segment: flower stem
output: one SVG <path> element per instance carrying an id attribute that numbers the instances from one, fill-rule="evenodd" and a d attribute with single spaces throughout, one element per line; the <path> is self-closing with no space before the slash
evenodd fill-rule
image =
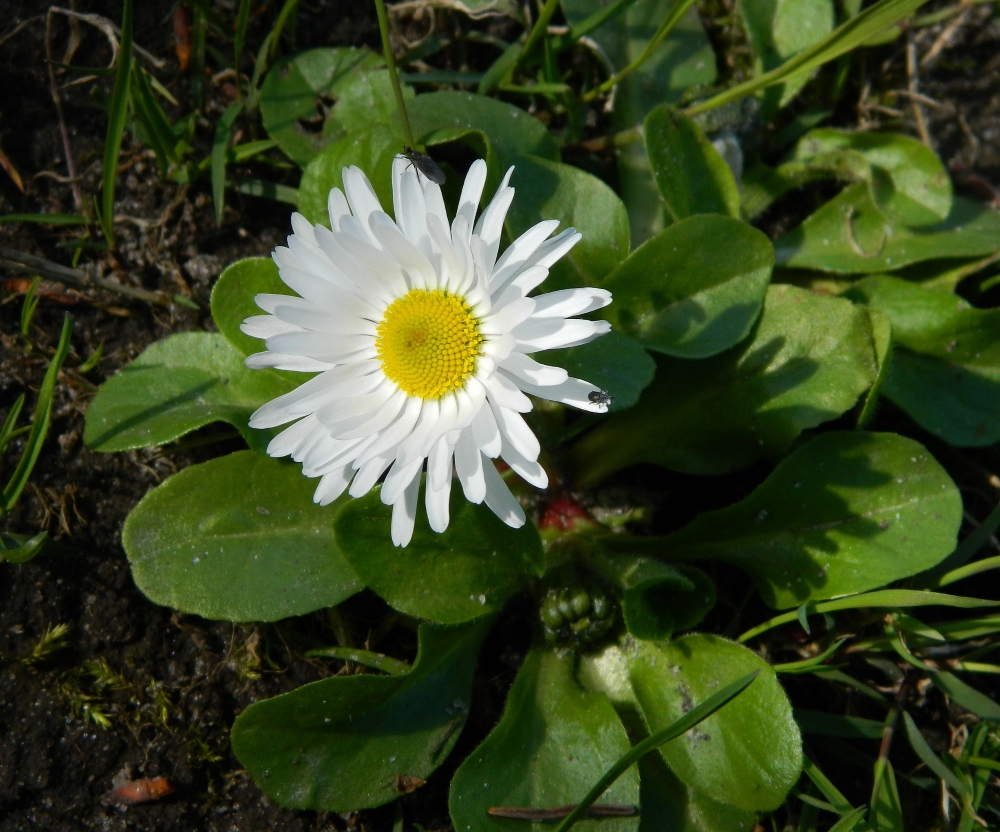
<path id="1" fill-rule="evenodd" d="M 383 0 L 375 0 L 375 3 L 383 46 L 384 55 L 387 65 L 397 105 L 399 111 L 405 139 L 408 146 L 415 146 L 415 141 L 412 133 L 392 52 L 389 33 L 387 14 Z"/>
<path id="2" fill-rule="evenodd" d="M 547 32 L 548 24 L 559 4 L 558 0 L 546 0 L 518 58 L 510 74 L 513 75 L 537 44 Z"/>

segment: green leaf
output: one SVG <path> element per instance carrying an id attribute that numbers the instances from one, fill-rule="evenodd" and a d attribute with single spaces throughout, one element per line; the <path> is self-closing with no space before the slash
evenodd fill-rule
<path id="1" fill-rule="evenodd" d="M 336 508 L 316 506 L 311 499 L 316 482 L 303 476 L 299 465 L 266 457 L 250 451 L 242 451 L 188 467 L 148 493 L 128 516 L 121 536 L 137 585 L 153 602 L 212 619 L 240 621 L 273 621 L 337 604 L 363 588 L 334 543 L 331 524 Z"/>
<path id="2" fill-rule="evenodd" d="M 881 310 L 869 306 L 868 310 L 873 334 L 873 342 L 878 369 L 877 374 L 866 396 L 856 423 L 858 429 L 864 428 L 874 415 L 883 384 L 888 376 L 891 363 L 893 347 L 892 327 L 890 317 Z"/>
<path id="3" fill-rule="evenodd" d="M 538 157 L 518 156 L 513 159 L 515 170 L 510 183 L 516 189 L 516 196 L 507 215 L 506 224 L 512 240 L 542 220 L 557 220 L 561 222 L 560 231 L 574 226 L 583 236 L 570 252 L 551 267 L 549 277 L 542 287 L 543 291 L 574 287 L 601 286 L 603 279 L 629 254 L 629 234 L 628 217 L 624 204 L 610 187 L 594 176 L 576 167 Z"/>
<path id="4" fill-rule="evenodd" d="M 724 798 L 728 804 L 747 811 L 775 809 L 801 775 L 801 738 L 786 695 L 769 665 L 748 649 L 713 635 L 692 635 L 670 642 L 641 642 L 635 652 L 628 656 L 629 680 L 636 700 L 652 733 L 676 720 L 726 684 L 752 671 L 761 672 L 755 682 L 742 694 L 686 734 L 661 747 L 659 751 L 676 776 L 689 787 Z"/>
<path id="5" fill-rule="evenodd" d="M 786 285 L 769 287 L 762 314 L 750 338 L 734 348 L 704 361 L 659 358 L 656 378 L 633 409 L 610 417 L 575 445 L 572 454 L 581 482 L 590 484 L 630 464 L 652 462 L 677 471 L 702 474 L 721 474 L 744 467 L 761 457 L 776 457 L 784 454 L 801 431 L 835 418 L 850 408 L 876 375 L 870 323 L 864 311 L 845 300 L 820 296 Z"/>
<path id="6" fill-rule="evenodd" d="M 674 775 L 661 756 L 650 754 L 639 761 L 641 814 L 639 832 L 661 832 L 665 829 L 681 832 L 746 832 L 753 829 L 757 820 L 757 813 L 744 811 L 687 786 Z"/>
<path id="7" fill-rule="evenodd" d="M 620 592 L 623 618 L 629 633 L 639 639 L 668 639 L 674 632 L 694 628 L 715 604 L 716 596 L 715 587 L 710 578 L 701 570 L 691 566 L 667 564 L 652 558 L 625 553 L 613 554 L 594 553 L 587 558 L 587 564 L 607 581 L 615 585 Z"/>
<path id="8" fill-rule="evenodd" d="M 615 302 L 606 310 L 610 320 L 652 350 L 685 359 L 711 357 L 737 344 L 747 336 L 761 311 L 775 259 L 771 245 L 765 234 L 736 219 L 715 215 L 699 215 L 680 220 L 647 241 L 629 256 L 605 281 L 604 286 L 613 293 Z"/>
<path id="9" fill-rule="evenodd" d="M 276 373 L 266 370 L 250 370 L 243 365 L 244 357 L 220 334 L 200 332 L 174 334 L 154 343 L 116 375 L 103 384 L 87 409 L 84 442 L 92 449 L 107 452 L 165 444 L 195 429 L 217 421 L 227 422 L 240 431 L 252 448 L 264 449 L 270 436 L 267 432 L 248 428 L 248 419 L 253 412 L 268 401 L 289 391 L 293 387 Z"/>
<path id="10" fill-rule="evenodd" d="M 960 197 L 955 198 L 948 218 L 937 224 L 911 228 L 891 220 L 877 206 L 866 183 L 859 182 L 846 188 L 809 217 L 799 226 L 776 240 L 774 244 L 777 264 L 789 268 L 804 268 L 836 273 L 869 274 L 895 270 L 921 261 L 948 258 L 983 257 L 1000 249 L 1000 213 Z"/>
<path id="11" fill-rule="evenodd" d="M 708 111 L 762 90 L 802 75 L 860 46 L 898 21 L 906 17 L 928 0 L 881 0 L 863 12 L 850 18 L 826 37 L 799 53 L 771 71 L 734 86 L 685 110 L 690 115 Z"/>
<path id="12" fill-rule="evenodd" d="M 518 156 L 533 156 L 559 162 L 558 143 L 541 122 L 522 109 L 493 98 L 456 91 L 440 91 L 418 95 L 407 108 L 412 130 L 418 142 L 430 146 L 460 140 L 470 145 L 476 153 L 487 161 L 489 174 L 485 194 L 490 195 L 499 184 L 508 167 L 513 164 Z"/>
<path id="13" fill-rule="evenodd" d="M 517 530 L 507 526 L 484 505 L 468 504 L 458 487 L 452 490 L 449 528 L 441 535 L 430 530 L 424 511 L 418 511 L 414 536 L 405 550 L 394 546 L 390 537 L 391 508 L 381 503 L 379 486 L 364 497 L 348 502 L 338 513 L 334 526 L 339 547 L 362 581 L 398 611 L 443 623 L 460 623 L 500 609 L 509 597 L 542 572 L 543 556 L 538 531 L 531 522 Z"/>
<path id="14" fill-rule="evenodd" d="M 869 176 L 875 202 L 882 211 L 895 222 L 908 226 L 931 225 L 948 219 L 952 206 L 952 189 L 950 177 L 935 152 L 913 137 L 891 133 L 851 132 L 830 128 L 812 130 L 800 140 L 789 161 L 807 163 L 847 151 L 858 154 L 872 169 Z"/>
<path id="15" fill-rule="evenodd" d="M 676 103 L 688 88 L 715 83 L 717 73 L 715 56 L 696 9 L 691 8 L 682 18 L 640 68 L 617 85 L 611 117 L 613 131 L 620 132 L 640 125 L 651 111 L 662 103 Z M 618 164 L 622 198 L 628 210 L 632 245 L 636 247 L 664 228 L 665 220 L 664 209 L 646 150 L 640 142 L 619 148 Z M 673 8 L 673 0 L 638 0 L 628 10 L 591 33 L 616 72 L 624 68 L 643 53 L 660 24 Z M 601 0 L 561 0 L 569 25 L 576 25 L 603 7 Z"/>
<path id="16" fill-rule="evenodd" d="M 43 531 L 29 538 L 25 535 L 11 535 L 0 532 L 0 563 L 5 561 L 18 564 L 26 563 L 34 558 L 44 549 L 48 539 L 48 531 Z"/>
<path id="17" fill-rule="evenodd" d="M 261 339 L 249 337 L 239 328 L 246 318 L 265 314 L 253 300 L 260 293 L 274 294 L 294 294 L 280 279 L 278 268 L 271 258 L 258 257 L 240 260 L 233 263 L 224 270 L 213 287 L 211 298 L 211 312 L 214 322 L 228 342 L 245 356 L 264 351 L 264 343 Z"/>
<path id="18" fill-rule="evenodd" d="M 402 138 L 387 125 L 377 124 L 368 129 L 350 133 L 322 150 L 304 169 L 298 192 L 297 208 L 311 223 L 331 226 L 328 211 L 328 194 L 333 187 L 343 188 L 342 169 L 355 165 L 362 169 L 370 180 L 384 210 L 391 215 L 393 211 L 391 175 L 392 160 L 402 149 Z"/>
<path id="19" fill-rule="evenodd" d="M 962 517 L 962 498 L 948 474 L 918 442 L 895 434 L 835 432 L 816 436 L 785 459 L 749 497 L 728 508 L 703 514 L 687 527 L 663 540 L 664 550 L 679 559 L 720 559 L 751 572 L 767 606 L 782 609 L 808 602 L 866 591 L 931 568 L 953 551 Z"/>
<path id="20" fill-rule="evenodd" d="M 656 368 L 655 362 L 638 342 L 615 329 L 600 338 L 587 344 L 566 349 L 546 351 L 533 356 L 540 362 L 564 368 L 573 377 L 586 379 L 608 393 L 613 397 L 610 407 L 611 412 L 628 409 L 636 404 L 643 389 L 652 382 Z"/>
<path id="21" fill-rule="evenodd" d="M 646 117 L 644 125 L 644 140 L 657 185 L 672 220 L 677 221 L 696 214 L 719 214 L 740 218 L 740 196 L 732 171 L 695 122 L 675 109 L 661 104 Z"/>
<path id="22" fill-rule="evenodd" d="M 364 85 L 368 72 L 381 69 L 385 75 L 383 59 L 366 48 L 340 47 L 312 49 L 276 63 L 266 76 L 260 92 L 260 107 L 263 124 L 268 134 L 294 162 L 303 167 L 326 145 L 340 138 L 346 130 L 337 120 L 329 120 L 320 127 L 316 101 L 322 96 L 340 99 L 355 85 Z M 366 124 L 350 125 L 357 129 L 369 125 L 375 120 L 386 122 L 384 108 L 373 107 L 369 111 L 369 119 Z M 339 100 L 333 109 L 334 115 L 339 107 Z"/>
<path id="23" fill-rule="evenodd" d="M 831 0 L 759 0 L 755 2 L 740 4 L 739 9 L 755 56 L 756 72 L 760 74 L 775 69 L 784 61 L 796 55 L 829 35 L 833 31 L 835 14 Z M 764 98 L 764 110 L 769 114 L 787 103 L 810 78 L 812 69 L 792 76 L 785 84 L 771 88 Z"/>
<path id="24" fill-rule="evenodd" d="M 925 288 L 892 276 L 876 276 L 862 280 L 847 292 L 845 296 L 867 304 L 890 318 L 895 343 L 900 347 L 894 354 L 884 388 L 885 395 L 909 413 L 922 427 L 953 445 L 964 447 L 992 445 L 1000 439 L 1000 318 L 1000 309 L 977 310 L 957 295 Z"/>
<path id="25" fill-rule="evenodd" d="M 508 697 L 503 718 L 489 736 L 461 765 L 452 782 L 449 802 L 452 821 L 457 830 L 473 829 L 477 832 L 508 830 L 516 826 L 511 820 L 487 816 L 487 809 L 496 806 L 550 808 L 578 802 L 616 759 L 629 751 L 630 745 L 625 729 L 605 695 L 582 690 L 574 679 L 574 656 L 536 648 L 528 654 Z M 634 768 L 623 775 L 600 800 L 601 804 L 632 805 L 639 804 L 639 777 Z M 635 832 L 639 826 L 639 816 L 582 821 L 578 828 L 614 832 Z M 551 824 L 521 822 L 515 827 L 536 832 L 551 828 Z"/>
<path id="26" fill-rule="evenodd" d="M 233 751 L 263 791 L 282 807 L 345 812 L 382 805 L 398 798 L 396 777 L 426 778 L 447 758 L 467 719 L 476 654 L 491 622 L 487 619 L 458 627 L 422 624 L 418 630 L 419 654 L 411 672 L 392 676 L 360 675 L 331 678 L 305 685 L 294 691 L 250 706 L 236 718 L 231 737 Z"/>

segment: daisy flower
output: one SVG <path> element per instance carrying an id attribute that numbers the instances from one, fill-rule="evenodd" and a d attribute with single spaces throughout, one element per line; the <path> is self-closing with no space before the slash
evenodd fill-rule
<path id="1" fill-rule="evenodd" d="M 413 532 L 422 475 L 426 462 L 425 505 L 430 527 L 439 533 L 447 529 L 452 478 L 456 475 L 469 502 L 484 503 L 506 523 L 515 528 L 526 522 L 524 512 L 493 465 L 498 457 L 526 481 L 539 488 L 547 487 L 547 474 L 538 462 L 540 443 L 521 415 L 532 410 L 530 395 L 598 413 L 607 412 L 607 397 L 594 385 L 531 358 L 533 352 L 584 344 L 609 331 L 609 323 L 574 318 L 612 302 L 606 289 L 582 288 L 529 296 L 547 277 L 548 269 L 582 238 L 572 227 L 553 237 L 559 221 L 544 221 L 527 230 L 498 257 L 504 219 L 514 197 L 510 168 L 489 206 L 476 218 L 487 175 L 486 163 L 478 159 L 467 173 L 455 218 L 449 223 L 440 189 L 400 155 L 391 168 L 395 222 L 381 206 L 366 175 L 357 167 L 343 169 L 344 190 L 332 189 L 328 199 L 331 230 L 294 213 L 288 245 L 272 252 L 283 282 L 299 296 L 259 294 L 255 303 L 268 314 L 246 319 L 243 332 L 265 340 L 266 350 L 246 358 L 247 367 L 319 373 L 292 391 L 262 406 L 249 420 L 253 428 L 269 428 L 292 423 L 269 443 L 268 454 L 302 462 L 304 476 L 320 478 L 313 500 L 326 506 L 347 490 L 353 498 L 364 495 L 384 476 L 380 499 L 392 507 L 391 534 L 395 546 L 407 546 Z"/>

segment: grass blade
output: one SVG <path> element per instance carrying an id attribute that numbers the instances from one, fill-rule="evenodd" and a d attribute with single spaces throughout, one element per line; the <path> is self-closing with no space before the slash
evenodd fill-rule
<path id="1" fill-rule="evenodd" d="M 310 650 L 305 653 L 306 657 L 332 658 L 351 662 L 375 669 L 387 674 L 394 675 L 409 673 L 412 668 L 408 663 L 380 654 L 371 651 L 350 647 L 336 646 Z"/>
<path id="2" fill-rule="evenodd" d="M 992 721 L 1000 721 L 1000 705 L 996 702 L 950 673 L 945 671 L 931 673 L 931 680 L 938 688 L 965 708 L 982 719 Z"/>
<path id="3" fill-rule="evenodd" d="M 851 832 L 863 818 L 867 807 L 862 806 L 847 815 L 842 817 L 839 821 L 830 828 L 829 832 Z"/>
<path id="4" fill-rule="evenodd" d="M 11 546 L 5 546 L 4 535 L 0 533 L 0 562 L 6 561 L 19 564 L 27 562 L 36 556 L 43 548 L 48 538 L 48 531 L 42 531 L 19 545 Z M 7 544 L 11 542 L 8 537 Z"/>
<path id="5" fill-rule="evenodd" d="M 211 156 L 211 177 L 212 189 L 217 225 L 221 225 L 225 204 L 225 170 L 227 151 L 233 125 L 243 106 L 241 102 L 236 101 L 229 104 L 219 121 L 216 127 Z"/>
<path id="6" fill-rule="evenodd" d="M 755 671 L 740 678 L 719 691 L 694 708 L 683 717 L 637 744 L 624 755 L 603 775 L 571 813 L 563 819 L 553 832 L 565 832 L 586 815 L 588 810 L 621 775 L 647 753 L 680 736 L 710 716 L 746 689 L 758 677 L 759 671 Z"/>
<path id="7" fill-rule="evenodd" d="M 881 0 L 879 2 L 842 24 L 828 36 L 771 71 L 733 87 L 707 100 L 694 105 L 684 110 L 687 115 L 693 115 L 710 110 L 774 85 L 782 83 L 793 75 L 810 71 L 852 50 L 911 13 L 928 0 Z"/>
<path id="8" fill-rule="evenodd" d="M 72 225 L 86 225 L 88 221 L 84 216 L 64 214 L 13 213 L 15 214 L 0 215 L 0 224 L 20 222 L 65 226 Z"/>
<path id="9" fill-rule="evenodd" d="M 967 573 L 961 569 L 987 542 L 1000 526 L 1000 502 L 978 527 L 961 541 L 953 552 L 937 566 L 917 579 L 914 585 L 920 588 L 935 588 L 949 584 L 975 573 L 971 572 Z"/>
<path id="10" fill-rule="evenodd" d="M 68 313 L 65 317 L 59 343 L 41 384 L 30 433 L 17 466 L 2 494 L 0 505 L 0 516 L 9 512 L 15 505 L 28 480 L 39 455 L 50 424 L 54 393 L 57 378 L 69 348 L 73 322 L 72 318 Z"/>
<path id="11" fill-rule="evenodd" d="M 111 102 L 103 165 L 101 225 L 106 239 L 113 249 L 115 236 L 114 227 L 114 202 L 118 163 L 127 113 L 133 59 L 132 55 L 133 43 L 133 0 L 124 0 L 119 53 Z"/>
<path id="12" fill-rule="evenodd" d="M 14 427 L 22 409 L 25 399 L 25 394 L 21 394 L 14 403 L 0 427 L 0 455 L 2 455 L 14 435 Z"/>
<path id="13" fill-rule="evenodd" d="M 249 195 L 267 198 L 297 206 L 298 198 L 298 192 L 296 188 L 263 180 L 250 178 L 242 178 L 237 181 L 237 190 L 241 193 Z"/>
<path id="14" fill-rule="evenodd" d="M 176 161 L 175 147 L 176 143 L 176 136 L 168 118 L 155 98 L 146 73 L 141 67 L 134 64 L 131 94 L 133 111 L 143 130 L 146 139 L 156 155 L 161 175 L 166 173 L 170 164 Z"/>
<path id="15" fill-rule="evenodd" d="M 250 7 L 250 0 L 240 0 L 237 17 L 234 41 L 234 67 L 236 74 L 236 82 L 238 100 L 242 101 L 243 95 L 240 68 L 248 23 Z"/>
<path id="16" fill-rule="evenodd" d="M 899 590 L 878 590 L 862 594 L 808 604 L 808 615 L 850 609 L 907 607 L 916 606 L 948 606 L 962 608 L 971 608 L 991 606 L 1000 606 L 1000 602 L 931 592 L 922 590 L 897 589 Z M 799 612 L 795 610 L 772 618 L 742 634 L 737 640 L 742 643 L 775 627 L 797 620 Z"/>
<path id="17" fill-rule="evenodd" d="M 803 771 L 842 817 L 848 817 L 857 811 L 817 766 L 807 756 L 803 756 Z"/>
<path id="18" fill-rule="evenodd" d="M 821 665 L 828 658 L 840 648 L 847 639 L 845 637 L 834 644 L 817 656 L 802 661 L 782 664 L 778 664 L 771 666 L 775 673 L 779 673 L 796 674 L 809 672 Z"/>
<path id="19" fill-rule="evenodd" d="M 965 785 L 951 769 L 940 759 L 927 742 L 909 713 L 903 713 L 906 734 L 912 749 L 921 760 L 937 777 L 945 782 L 957 795 L 965 796 L 967 792 Z"/>

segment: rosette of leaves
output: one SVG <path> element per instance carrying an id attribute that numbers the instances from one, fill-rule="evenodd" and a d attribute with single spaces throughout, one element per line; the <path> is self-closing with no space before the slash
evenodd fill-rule
<path id="1" fill-rule="evenodd" d="M 602 341 L 543 358 L 596 382 L 614 398 L 608 418 L 571 420 L 556 408 L 539 415 L 553 461 L 582 489 L 639 463 L 711 478 L 758 466 L 759 482 L 741 499 L 662 537 L 615 533 L 593 523 L 542 539 L 533 523 L 512 531 L 485 509 L 455 497 L 448 531 L 435 535 L 422 517 L 404 553 L 388 540 L 389 513 L 376 492 L 319 509 L 299 468 L 264 456 L 267 436 L 247 428 L 249 413 L 292 387 L 281 371 L 246 371 L 242 360 L 258 346 L 238 330 L 258 293 L 287 293 L 269 259 L 249 259 L 231 265 L 214 287 L 211 312 L 219 333 L 189 332 L 157 342 L 102 387 L 89 407 L 85 441 L 106 452 L 168 444 L 219 421 L 239 430 L 249 447 L 184 469 L 148 493 L 127 519 L 123 539 L 137 585 L 155 602 L 218 620 L 273 621 L 335 606 L 365 588 L 418 624 L 419 651 L 413 664 L 354 652 L 378 671 L 324 679 L 245 709 L 233 726 L 233 749 L 264 792 L 284 806 L 345 812 L 386 804 L 439 768 L 458 742 L 470 712 L 479 647 L 515 595 L 538 623 L 498 725 L 456 769 L 448 802 L 456 830 L 500 830 L 519 825 L 490 809 L 544 810 L 579 802 L 615 761 L 730 683 L 756 671 L 756 681 L 730 703 L 624 772 L 599 802 L 639 811 L 583 824 L 648 832 L 666 827 L 718 832 L 745 829 L 784 801 L 803 770 L 800 729 L 774 667 L 738 641 L 698 631 L 717 600 L 712 570 L 739 569 L 782 622 L 823 610 L 886 606 L 880 589 L 952 562 L 963 505 L 953 481 L 920 441 L 892 432 L 845 429 L 870 420 L 879 394 L 907 410 L 917 422 L 957 445 L 944 409 L 922 417 L 910 394 L 921 378 L 991 385 L 990 312 L 966 307 L 950 291 L 958 280 L 942 266 L 936 287 L 861 276 L 934 260 L 971 263 L 996 251 L 995 214 L 952 197 L 937 158 L 899 138 L 818 132 L 804 136 L 783 163 L 738 180 L 699 122 L 666 105 L 696 81 L 710 83 L 715 73 L 695 59 L 707 43 L 694 16 L 614 107 L 621 128 L 641 126 L 643 142 L 623 157 L 622 193 L 563 158 L 557 138 L 523 109 L 484 95 L 446 90 L 418 95 L 408 102 L 417 144 L 430 151 L 460 142 L 487 160 L 492 185 L 512 163 L 518 198 L 505 227 L 512 238 L 544 216 L 578 228 L 584 239 L 551 276 L 561 286 L 602 285 L 616 297 L 606 311 L 615 331 Z M 359 74 L 312 74 L 310 60 L 329 67 L 346 56 L 311 56 L 276 67 L 270 85 L 299 84 L 292 121 L 264 123 L 303 169 L 298 208 L 312 222 L 323 222 L 328 192 L 351 163 L 364 167 L 384 204 L 389 204 L 389 168 L 403 141 L 380 79 L 351 92 L 356 78 L 383 72 L 378 59 L 358 54 Z M 848 182 L 841 195 L 775 244 L 744 219 L 789 188 L 824 176 Z M 633 54 L 632 36 L 660 4 L 637 1 L 595 38 Z M 775 265 L 844 280 L 837 297 L 776 280 Z M 995 415 L 984 393 L 961 424 L 963 437 L 994 437 Z M 770 37 L 779 58 L 808 54 L 808 41 L 782 40 L 777 20 Z M 642 100 L 643 80 L 671 78 L 670 94 Z M 378 106 L 374 120 L 347 105 L 371 92 Z M 569 22 L 588 19 L 593 4 L 566 3 Z M 789 75 L 783 97 L 803 80 Z"/>

